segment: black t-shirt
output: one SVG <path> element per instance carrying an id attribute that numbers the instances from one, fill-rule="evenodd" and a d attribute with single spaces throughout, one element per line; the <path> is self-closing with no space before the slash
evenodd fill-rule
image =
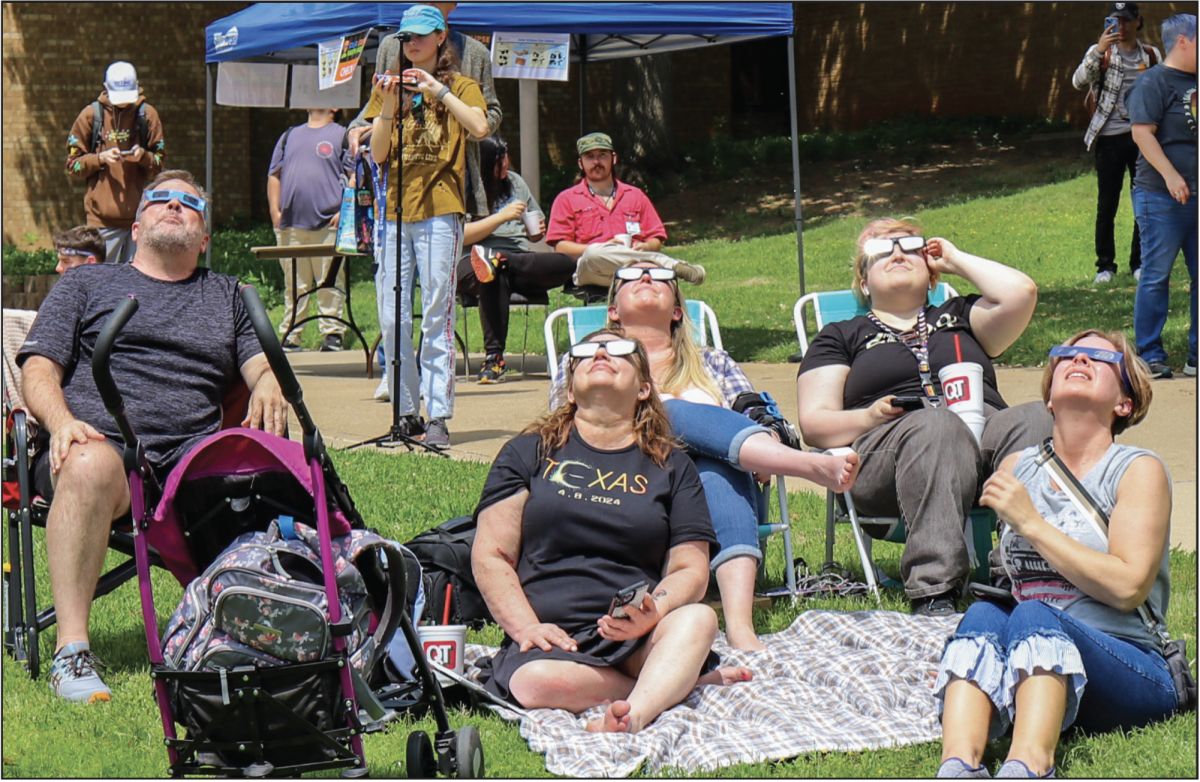
<path id="1" fill-rule="evenodd" d="M 1197 193 L 1197 78 L 1195 73 L 1191 74 L 1159 64 L 1149 69 L 1140 77 L 1126 99 L 1131 122 L 1157 125 L 1155 135 L 1165 155 L 1179 175 L 1183 177 L 1193 195 Z M 1149 190 L 1166 194 L 1167 190 L 1163 176 L 1140 154 L 1133 185 Z"/>
<path id="2" fill-rule="evenodd" d="M 665 469 L 657 466 L 634 445 L 618 451 L 593 449 L 574 431 L 565 446 L 547 457 L 539 457 L 540 437 L 524 434 L 509 441 L 502 449 L 489 473 L 476 514 L 524 489 L 530 491 L 523 513 L 517 574 L 531 606 L 541 622 L 557 624 L 580 641 L 580 651 L 588 650 L 587 637 L 596 636 L 596 621 L 607 612 L 616 591 L 645 579 L 652 587 L 662 579 L 669 548 L 691 541 L 708 541 L 711 555 L 719 548 L 698 474 L 692 461 L 681 451 L 672 451 Z"/>
<path id="3" fill-rule="evenodd" d="M 914 395 L 924 397 L 917 361 L 912 352 L 894 335 L 879 328 L 865 315 L 848 320 L 827 324 L 813 341 L 803 359 L 799 374 L 822 367 L 835 365 L 850 366 L 843 394 L 844 410 L 867 408 L 880 398 L 891 395 Z M 1008 407 L 998 392 L 995 372 L 989 358 L 974 337 L 969 318 L 971 308 L 981 296 L 954 297 L 941 305 L 926 309 L 926 320 L 932 331 L 929 340 L 929 357 L 935 389 L 940 395 L 941 387 L 936 375 L 942 367 L 957 362 L 954 335 L 959 334 L 963 361 L 980 363 L 983 367 L 985 403 L 999 409 Z"/>
<path id="4" fill-rule="evenodd" d="M 112 310 L 130 294 L 136 297 L 140 306 L 118 337 L 111 358 L 111 375 L 125 402 L 126 415 L 155 468 L 176 462 L 197 440 L 220 429 L 222 399 L 231 382 L 240 377 L 240 365 L 262 351 L 237 292 L 238 279 L 201 268 L 185 281 L 168 282 L 151 278 L 130 264 L 97 264 L 77 267 L 65 273 L 45 300 L 17 359 L 20 366 L 31 355 L 41 355 L 64 367 L 63 394 L 75 418 L 87 422 L 111 440 L 122 440 L 96 389 L 91 364 L 96 341 Z"/>

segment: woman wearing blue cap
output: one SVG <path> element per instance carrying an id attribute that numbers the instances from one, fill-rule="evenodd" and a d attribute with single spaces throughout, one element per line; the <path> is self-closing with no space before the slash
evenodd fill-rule
<path id="1" fill-rule="evenodd" d="M 373 121 L 371 157 L 381 166 L 391 158 L 386 174 L 387 202 L 382 241 L 378 245 L 377 303 L 385 344 L 391 349 L 395 327 L 400 326 L 399 354 L 401 362 L 398 385 L 394 373 L 388 372 L 390 394 L 399 394 L 403 426 L 411 437 L 424 434 L 427 445 L 446 447 L 450 442 L 446 420 L 453 416 L 455 264 L 461 250 L 465 204 L 466 147 L 468 138 L 479 140 L 488 134 L 484 100 L 478 84 L 458 72 L 459 63 L 447 40 L 446 22 L 440 11 L 430 5 L 415 5 L 404 12 L 399 33 L 411 36 L 401 47 L 400 74 L 379 75 L 364 117 Z M 412 296 L 415 272 L 421 281 L 423 341 L 419 376 L 415 361 L 412 338 Z M 395 323 L 394 289 L 398 268 L 400 283 L 400 324 Z M 420 396 L 424 397 L 430 423 L 422 428 L 419 417 Z M 401 154 L 389 155 L 395 147 Z M 401 232 L 397 243 L 397 221 Z"/>

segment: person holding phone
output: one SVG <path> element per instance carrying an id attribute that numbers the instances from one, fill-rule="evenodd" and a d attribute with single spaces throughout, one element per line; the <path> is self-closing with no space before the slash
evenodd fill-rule
<path id="1" fill-rule="evenodd" d="M 1052 425 L 1044 407 L 1036 402 L 1009 408 L 999 393 L 991 358 L 999 355 L 1021 335 L 1033 313 L 1037 298 L 1036 284 L 1023 272 L 962 251 L 945 238 L 924 238 L 916 224 L 886 217 L 869 223 L 858 237 L 853 291 L 870 309 L 866 315 L 826 325 L 810 345 L 798 374 L 799 423 L 805 442 L 819 448 L 852 447 L 862 458 L 858 479 L 850 493 L 860 514 L 902 518 L 908 536 L 899 570 L 915 614 L 941 616 L 953 614 L 968 573 L 968 548 L 963 529 L 980 484 L 1009 453 L 1044 440 Z M 985 425 L 980 443 L 964 422 L 942 404 L 938 371 L 956 361 L 963 360 L 983 366 Z M 957 274 L 981 292 L 931 306 L 928 298 L 944 274 Z M 893 403 L 898 396 L 921 396 L 926 403 L 912 412 Z"/>
<path id="2" fill-rule="evenodd" d="M 517 172 L 510 170 L 507 144 L 497 134 L 479 142 L 483 185 L 489 214 L 484 218 L 474 217 L 465 225 L 464 244 L 470 248 L 460 259 L 457 272 L 459 291 L 477 298 L 486 356 L 476 380 L 483 385 L 503 382 L 506 369 L 504 353 L 508 332 L 511 293 L 529 296 L 539 295 L 570 282 L 576 268 L 575 258 L 559 253 L 530 253 L 530 243 L 540 241 L 545 234 L 545 219 L 528 186 Z"/>
<path id="3" fill-rule="evenodd" d="M 1163 59 L 1159 50 L 1138 40 L 1136 34 L 1144 25 L 1137 3 L 1111 3 L 1097 43 L 1089 47 L 1072 77 L 1072 84 L 1076 90 L 1089 91 L 1088 103 L 1094 110 L 1084 139 L 1086 147 L 1094 152 L 1098 191 L 1095 227 L 1096 284 L 1110 282 L 1117 271 L 1114 224 L 1127 171 L 1132 184 L 1139 152 L 1133 138 L 1126 98 L 1138 76 Z M 1138 279 L 1142 265 L 1139 227 L 1135 221 L 1129 255 L 1130 272 Z"/>
<path id="4" fill-rule="evenodd" d="M 388 395 L 399 393 L 402 424 L 408 436 L 423 436 L 427 444 L 444 448 L 451 443 L 447 420 L 453 417 L 455 286 L 455 266 L 462 246 L 467 139 L 487 136 L 488 128 L 483 97 L 477 83 L 459 73 L 457 60 L 447 42 L 446 24 L 441 12 L 431 5 L 413 5 L 402 16 L 400 32 L 412 34 L 410 40 L 403 44 L 398 73 L 375 77 L 375 86 L 364 116 L 373 120 L 371 155 L 377 166 L 387 165 L 386 214 L 381 217 L 384 226 L 376 252 L 379 268 L 376 279 L 378 310 L 383 341 L 390 356 L 395 328 L 400 327 L 400 378 L 387 371 Z M 422 309 L 421 368 L 418 374 L 412 340 L 414 276 L 420 277 Z M 395 283 L 398 272 L 400 284 L 400 324 L 395 323 Z M 430 419 L 427 427 L 420 422 L 419 407 L 422 396 Z M 401 213 L 398 242 L 396 213 Z"/>
<path id="5" fill-rule="evenodd" d="M 1053 416 L 1053 449 L 1109 521 L 1107 534 L 1085 516 L 1037 463 L 1040 447 L 1030 447 L 1008 456 L 983 487 L 981 504 L 994 509 L 1005 523 L 999 549 L 1016 607 L 978 601 L 969 608 L 944 652 L 934 690 L 942 702 L 943 752 L 938 777 L 990 777 L 982 761 L 988 740 L 1012 731 L 1012 741 L 997 777 L 1053 777 L 1058 735 L 1074 724 L 1092 733 L 1143 726 L 1172 714 L 1176 708 L 1176 691 L 1157 630 L 1148 626 L 1136 609 L 1146 603 L 1155 622 L 1166 616 L 1170 596 L 1169 549 L 1171 482 L 1163 462 L 1151 451 L 1115 443 L 1113 438 L 1146 418 L 1153 395 L 1148 370 L 1123 333 L 1087 330 L 1052 348 L 1042 383 L 1043 402 Z"/>
<path id="6" fill-rule="evenodd" d="M 494 462 L 475 513 L 478 527 L 472 550 L 473 571 L 481 593 L 505 636 L 497 656 L 483 663 L 481 680 L 490 692 L 525 708 L 556 708 L 578 713 L 608 703 L 605 713 L 586 727 L 593 732 L 638 732 L 699 685 L 728 685 L 752 679 L 749 668 L 719 667 L 711 648 L 718 627 L 714 610 L 700 603 L 708 585 L 708 561 L 718 546 L 695 465 L 670 441 L 670 427 L 651 378 L 649 359 L 640 343 L 615 333 L 595 333 L 571 347 L 566 401 L 505 445 Z M 626 605 L 627 619 L 608 614 L 615 595 L 642 580 L 653 586 L 639 605 Z"/>

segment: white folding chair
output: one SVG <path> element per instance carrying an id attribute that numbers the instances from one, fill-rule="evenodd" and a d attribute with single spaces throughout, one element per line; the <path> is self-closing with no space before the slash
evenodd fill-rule
<path id="1" fill-rule="evenodd" d="M 863 517 L 858 514 L 849 493 L 843 495 L 846 505 L 846 512 L 841 511 L 833 492 L 826 492 L 826 562 L 833 561 L 834 531 L 836 523 L 850 523 L 864 573 L 871 592 L 879 599 L 879 583 L 888 580 L 872 559 L 872 536 L 864 534 L 863 525 L 870 525 L 877 531 L 879 539 L 891 542 L 903 543 L 906 539 L 905 529 L 901 519 L 893 517 Z M 801 357 L 807 352 L 809 344 L 808 325 L 805 315 L 805 308 L 812 309 L 816 335 L 826 324 L 847 320 L 867 313 L 868 307 L 861 303 L 851 290 L 813 292 L 800 298 L 795 304 L 793 313 Z M 977 550 L 991 550 L 991 532 L 995 525 L 995 513 L 988 509 L 976 507 L 969 516 L 970 534 L 966 536 L 971 567 L 979 572 L 987 566 L 986 557 L 978 557 Z M 941 282 L 931 294 L 930 303 L 936 306 L 959 295 L 949 283 Z"/>
<path id="2" fill-rule="evenodd" d="M 562 320 L 566 323 L 569 346 L 589 334 L 603 329 L 607 322 L 608 305 L 587 306 L 561 308 L 548 315 L 544 327 L 547 352 L 547 364 L 552 381 L 556 380 L 560 367 L 554 331 L 557 321 Z M 785 553 L 785 571 L 786 583 L 790 593 L 794 596 L 796 592 L 795 572 L 792 565 L 794 558 L 793 552 L 785 482 L 782 476 L 776 476 L 775 482 L 779 501 L 781 523 L 760 525 L 758 533 L 760 545 L 765 550 L 765 541 L 772 534 L 783 533 Z M 705 302 L 698 300 L 685 300 L 684 304 L 693 328 L 693 337 L 697 344 L 723 350 L 723 344 L 717 319 L 713 310 Z M 769 486 L 762 488 L 765 496 L 770 490 Z"/>

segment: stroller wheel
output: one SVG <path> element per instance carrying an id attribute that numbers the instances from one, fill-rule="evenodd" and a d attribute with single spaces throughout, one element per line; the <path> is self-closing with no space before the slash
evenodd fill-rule
<path id="1" fill-rule="evenodd" d="M 406 770 L 408 778 L 435 778 L 437 774 L 437 760 L 428 734 L 422 731 L 414 731 L 408 735 L 406 747 Z"/>
<path id="2" fill-rule="evenodd" d="M 466 779 L 484 778 L 485 774 L 483 751 L 479 731 L 473 726 L 468 725 L 461 727 L 457 733 L 455 748 L 456 772 L 457 778 Z"/>

